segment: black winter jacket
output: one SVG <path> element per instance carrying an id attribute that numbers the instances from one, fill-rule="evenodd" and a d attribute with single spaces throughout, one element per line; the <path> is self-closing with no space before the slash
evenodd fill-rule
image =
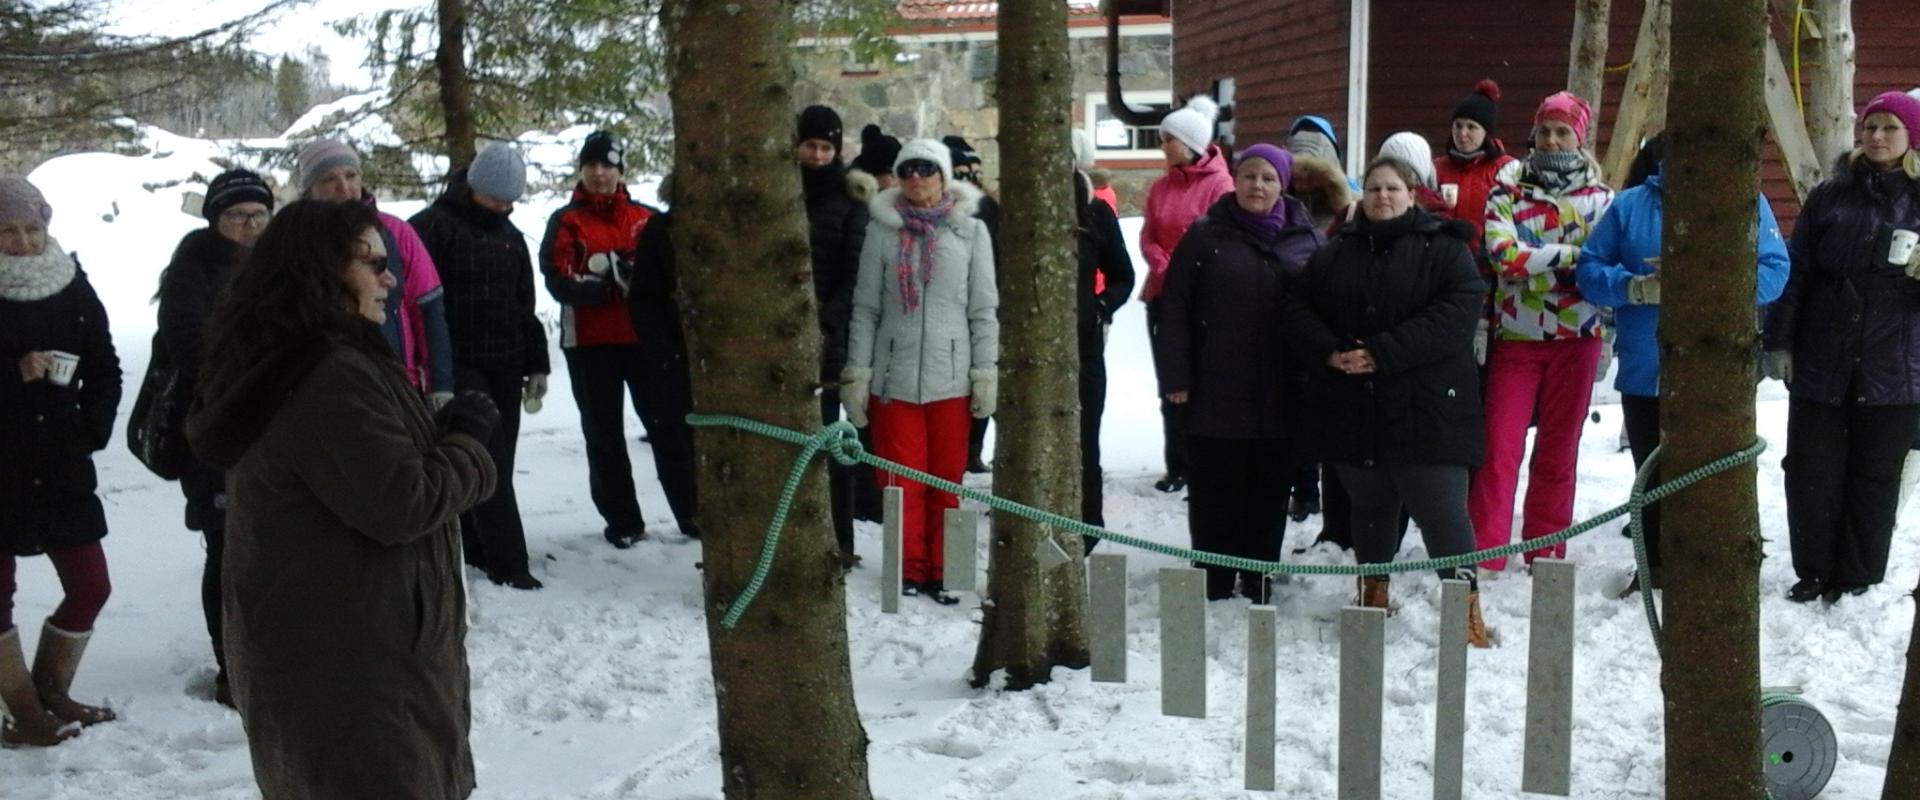
<path id="1" fill-rule="evenodd" d="M 1098 199 L 1089 201 L 1086 227 L 1078 232 L 1078 269 L 1076 294 L 1079 299 L 1077 324 L 1081 358 L 1097 357 L 1103 350 L 1103 326 L 1110 324 L 1114 314 L 1130 297 L 1136 278 L 1117 218 L 1110 207 Z M 1095 274 L 1104 275 L 1104 291 L 1095 294 Z"/>
<path id="2" fill-rule="evenodd" d="M 0 549 L 13 555 L 35 555 L 99 541 L 108 533 L 103 508 L 96 494 L 97 478 L 91 455 L 109 444 L 122 391 L 121 373 L 105 309 L 83 271 L 77 271 L 69 284 L 52 296 L 26 302 L 0 298 L 0 379 L 0 461 Z M 62 350 L 80 356 L 76 376 L 69 386 L 57 386 L 46 380 L 23 383 L 16 365 L 27 352 Z"/>
<path id="3" fill-rule="evenodd" d="M 178 245 L 161 279 L 159 291 L 158 324 L 153 350 L 153 358 L 168 358 L 181 375 L 180 398 L 196 397 L 199 372 L 205 360 L 205 342 L 212 314 L 224 292 L 227 281 L 247 251 L 210 227 L 189 232 Z M 218 469 L 197 461 L 181 475 L 180 482 L 186 500 L 185 527 L 195 531 L 225 530 L 224 474 Z M 184 429 L 174 433 L 184 438 Z"/>
<path id="4" fill-rule="evenodd" d="M 670 364 L 683 373 L 687 368 L 686 346 L 677 297 L 677 276 L 671 234 L 671 212 L 656 212 L 641 232 L 635 249 L 635 266 L 628 296 L 629 312 L 643 357 L 650 368 Z"/>
<path id="5" fill-rule="evenodd" d="M 1395 220 L 1380 224 L 1364 218 L 1345 224 L 1333 240 L 1316 253 L 1285 303 L 1280 323 L 1308 378 L 1311 426 L 1306 426 L 1305 447 L 1326 462 L 1367 467 L 1391 464 L 1477 466 L 1484 457 L 1482 408 L 1472 343 L 1486 289 L 1469 246 L 1474 229 L 1465 222 L 1439 219 L 1416 207 Z M 1374 358 L 1375 373 L 1349 376 L 1326 365 L 1334 352 L 1364 346 Z"/>
<path id="6" fill-rule="evenodd" d="M 1298 372 L 1285 351 L 1276 320 L 1289 281 L 1300 272 L 1324 239 L 1299 199 L 1285 196 L 1290 219 L 1274 243 L 1263 242 L 1233 219 L 1234 193 L 1221 197 L 1183 236 L 1171 257 L 1162 293 L 1156 301 L 1161 317 L 1160 333 L 1155 352 L 1161 395 L 1190 391 L 1187 413 L 1189 435 L 1236 439 L 1276 439 L 1290 435 L 1286 397 Z"/>
<path id="7" fill-rule="evenodd" d="M 1852 163 L 1844 156 L 1829 179 L 1814 188 L 1806 200 L 1787 246 L 1792 265 L 1785 291 L 1769 310 L 1764 335 L 1765 349 L 1793 352 L 1793 375 L 1788 389 L 1794 396 L 1836 406 L 1849 396 L 1862 405 L 1900 405 L 1920 403 L 1920 282 L 1906 276 L 1904 266 L 1887 262 L 1892 232 L 1897 229 L 1920 232 L 1920 183 L 1899 170 L 1875 171 L 1864 158 Z"/>
<path id="8" fill-rule="evenodd" d="M 869 216 L 866 203 L 851 195 L 844 166 L 837 161 L 821 168 L 802 168 L 802 179 L 810 225 L 811 263 L 820 329 L 823 335 L 822 380 L 837 380 L 847 360 L 848 332 L 852 315 L 852 297 L 858 274 L 859 258 L 864 243 Z"/>
<path id="9" fill-rule="evenodd" d="M 474 204 L 464 170 L 454 173 L 445 192 L 435 202 L 409 220 L 433 259 L 444 287 L 448 322 L 456 364 L 485 369 L 515 369 L 521 376 L 551 373 L 545 328 L 536 315 L 533 263 L 525 236 L 507 216 Z"/>

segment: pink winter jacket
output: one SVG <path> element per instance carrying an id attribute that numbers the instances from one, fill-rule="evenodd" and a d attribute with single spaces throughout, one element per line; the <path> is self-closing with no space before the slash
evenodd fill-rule
<path id="1" fill-rule="evenodd" d="M 1233 191 L 1233 180 L 1225 158 L 1217 145 L 1209 145 L 1206 154 L 1195 164 L 1171 168 L 1150 186 L 1145 205 L 1140 250 L 1148 265 L 1148 271 L 1140 297 L 1142 301 L 1152 301 L 1160 294 L 1172 253 L 1189 226 L 1206 212 L 1217 199 Z"/>
<path id="2" fill-rule="evenodd" d="M 404 266 L 405 285 L 401 287 L 400 326 L 405 351 L 402 359 L 409 382 L 422 391 L 453 391 L 450 383 L 443 386 L 434 373 L 451 365 L 441 365 L 430 351 L 428 324 L 421 305 L 437 302 L 442 294 L 441 280 L 429 253 L 415 230 L 405 220 L 391 214 L 376 210 L 377 216 L 399 250 L 399 257 Z"/>

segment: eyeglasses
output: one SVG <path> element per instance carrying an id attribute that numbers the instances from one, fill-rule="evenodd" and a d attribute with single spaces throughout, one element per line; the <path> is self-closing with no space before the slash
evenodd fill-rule
<path id="1" fill-rule="evenodd" d="M 941 173 L 939 166 L 933 162 L 925 160 L 913 160 L 898 165 L 895 169 L 896 176 L 901 179 L 933 177 Z"/>
<path id="2" fill-rule="evenodd" d="M 235 210 L 229 210 L 221 213 L 221 220 L 234 223 L 262 225 L 267 224 L 272 216 L 270 211 L 261 211 L 247 212 Z"/>
<path id="3" fill-rule="evenodd" d="M 383 275 L 388 271 L 387 266 L 387 261 L 388 257 L 385 253 L 376 256 L 370 255 L 356 259 L 356 263 L 366 266 L 376 276 Z"/>

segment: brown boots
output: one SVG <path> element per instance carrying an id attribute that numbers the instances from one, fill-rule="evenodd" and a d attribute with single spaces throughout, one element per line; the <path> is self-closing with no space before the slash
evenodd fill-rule
<path id="1" fill-rule="evenodd" d="M 1391 616 L 1392 612 L 1389 606 L 1389 594 L 1390 578 L 1384 575 L 1379 576 L 1360 576 L 1357 581 L 1358 591 L 1358 606 L 1370 608 L 1376 608 L 1387 611 Z"/>
<path id="2" fill-rule="evenodd" d="M 1469 645 L 1475 648 L 1486 649 L 1492 646 L 1488 630 L 1482 615 L 1477 587 L 1477 576 L 1469 569 L 1462 569 L 1457 576 L 1469 582 L 1468 613 L 1466 636 Z M 1383 609 L 1392 614 L 1389 599 L 1390 580 L 1388 576 L 1360 576 L 1357 581 L 1357 604 L 1362 607 Z"/>
<path id="3" fill-rule="evenodd" d="M 28 670 L 20 643 L 18 628 L 0 634 L 0 700 L 4 700 L 8 716 L 0 726 L 0 744 L 9 747 L 29 746 L 38 747 L 52 746 L 79 734 L 79 727 L 48 712 L 41 702 L 40 695 Z"/>
<path id="4" fill-rule="evenodd" d="M 1481 610 L 1478 592 L 1476 588 L 1468 594 L 1468 613 L 1466 635 L 1467 641 L 1472 648 L 1487 649 L 1492 646 L 1487 627 Z"/>
<path id="5" fill-rule="evenodd" d="M 44 624 L 33 667 L 33 681 L 42 705 L 51 714 L 63 720 L 89 726 L 113 720 L 117 717 L 110 709 L 76 702 L 67 694 L 92 632 L 75 633 L 60 629 L 49 622 Z"/>

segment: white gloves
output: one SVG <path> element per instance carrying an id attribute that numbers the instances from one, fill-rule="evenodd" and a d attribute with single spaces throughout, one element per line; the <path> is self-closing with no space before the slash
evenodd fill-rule
<path id="1" fill-rule="evenodd" d="M 437 413 L 445 406 L 454 399 L 455 395 L 452 391 L 437 391 L 428 393 L 427 398 L 429 406 L 432 411 Z"/>
<path id="2" fill-rule="evenodd" d="M 1765 351 L 1762 358 L 1762 366 L 1765 377 L 1775 379 L 1787 384 L 1791 381 L 1792 371 L 1792 354 L 1790 350 Z"/>
<path id="3" fill-rule="evenodd" d="M 970 389 L 970 400 L 969 407 L 971 415 L 978 419 L 986 419 L 993 415 L 997 407 L 997 368 L 969 369 Z"/>
<path id="4" fill-rule="evenodd" d="M 1660 285 L 1658 273 L 1653 274 L 1634 276 L 1628 281 L 1627 294 L 1630 303 L 1642 305 L 1660 305 Z"/>
<path id="5" fill-rule="evenodd" d="M 849 366 L 844 368 L 840 377 L 840 398 L 850 422 L 858 428 L 868 427 L 867 413 L 872 372 L 871 368 Z"/>
<path id="6" fill-rule="evenodd" d="M 588 256 L 586 266 L 590 273 L 600 276 L 606 276 L 612 269 L 616 260 L 614 254 L 606 252 L 598 252 Z"/>
<path id="7" fill-rule="evenodd" d="M 1473 343 L 1473 351 L 1476 365 L 1484 366 L 1487 362 L 1487 358 L 1489 346 L 1489 323 L 1483 319 L 1479 323 L 1474 334 Z"/>
<path id="8" fill-rule="evenodd" d="M 548 375 L 544 373 L 535 373 L 527 377 L 523 391 L 523 408 L 528 414 L 538 413 L 543 405 L 543 400 L 548 390 Z"/>

